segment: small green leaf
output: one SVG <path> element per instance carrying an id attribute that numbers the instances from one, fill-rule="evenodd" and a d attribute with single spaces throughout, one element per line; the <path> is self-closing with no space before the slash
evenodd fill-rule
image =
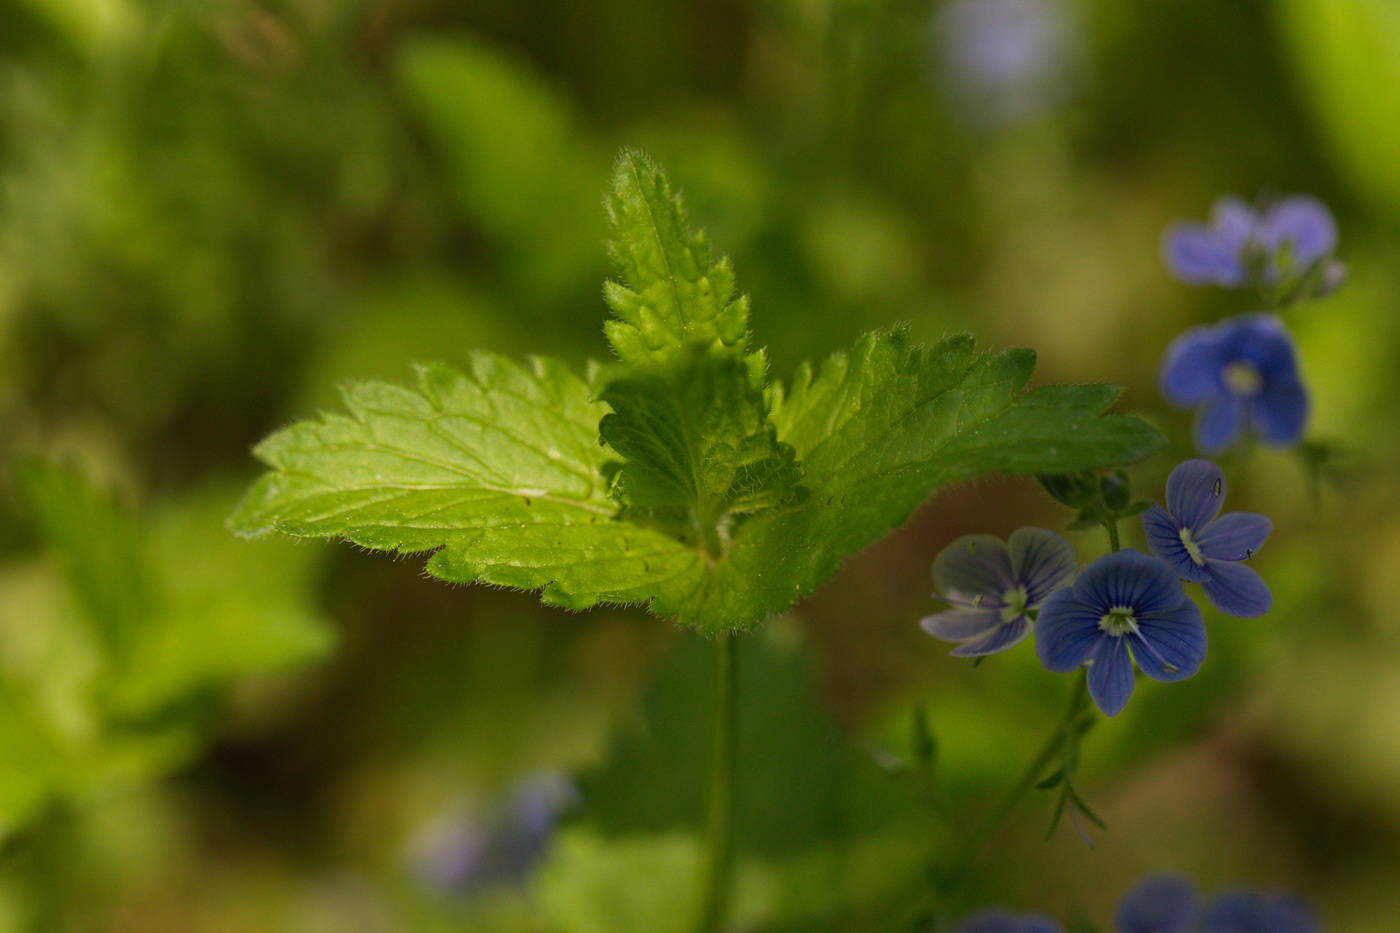
<path id="1" fill-rule="evenodd" d="M 762 392 L 752 386 L 748 366 L 733 353 L 695 349 L 677 365 L 629 369 L 608 383 L 600 396 L 615 409 L 601 420 L 601 439 L 625 459 L 614 483 L 629 516 L 660 519 L 680 541 L 704 547 L 715 557 L 721 553 L 735 517 L 793 503 L 806 492 L 798 484 L 802 472 L 789 445 L 778 443 Z"/>
<path id="2" fill-rule="evenodd" d="M 748 335 L 748 302 L 746 297 L 734 298 L 734 273 L 727 259 L 714 262 L 704 234 L 688 229 L 683 203 L 662 169 L 643 153 L 628 149 L 618 159 L 606 205 L 613 236 L 607 247 L 624 280 L 605 284 L 605 298 L 619 319 L 606 322 L 606 333 L 618 357 L 626 363 L 661 363 L 673 360 L 693 347 L 727 347 L 742 353 Z"/>

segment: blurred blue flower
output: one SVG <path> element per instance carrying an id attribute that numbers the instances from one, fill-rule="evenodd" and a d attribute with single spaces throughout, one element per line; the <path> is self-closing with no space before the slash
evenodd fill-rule
<path id="1" fill-rule="evenodd" d="M 1177 875 L 1152 875 L 1141 880 L 1124 897 L 1120 903 L 1115 918 L 1116 933 L 1187 933 L 1197 919 L 1199 907 L 1194 886 L 1190 880 Z"/>
<path id="2" fill-rule="evenodd" d="M 1283 894 L 1270 896 L 1252 891 L 1236 891 L 1223 894 L 1205 912 L 1199 933 L 1321 933 L 1321 925 L 1308 905 L 1293 895 Z"/>
<path id="3" fill-rule="evenodd" d="M 995 908 L 977 912 L 967 917 L 954 929 L 953 933 L 1063 933 L 1063 928 L 1059 923 L 1038 914 L 1019 914 Z"/>
<path id="4" fill-rule="evenodd" d="M 1231 446 L 1245 431 L 1254 433 L 1270 444 L 1287 445 L 1299 441 L 1305 429 L 1310 403 L 1299 376 L 1294 342 L 1276 315 L 1253 314 L 1230 318 L 1216 325 L 1198 326 L 1177 337 L 1167 349 L 1158 379 L 1164 396 L 1176 406 L 1200 409 L 1195 428 L 1197 446 L 1210 455 Z"/>
<path id="5" fill-rule="evenodd" d="M 415 861 L 420 874 L 432 888 L 468 897 L 491 887 L 521 885 L 547 853 L 560 815 L 578 800 L 578 791 L 566 777 L 552 772 L 541 772 L 523 778 L 484 812 L 452 815 L 430 828 L 419 841 Z"/>
<path id="6" fill-rule="evenodd" d="M 1274 286 L 1286 281 L 1309 280 L 1306 293 L 1315 297 L 1334 291 L 1344 278 L 1344 266 L 1330 256 L 1337 246 L 1337 226 L 1329 210 L 1317 199 L 1306 196 L 1289 197 L 1260 212 L 1235 196 L 1219 198 L 1212 209 L 1210 225 L 1182 222 L 1168 228 L 1163 241 L 1164 259 L 1169 270 L 1184 283 L 1241 287 L 1259 284 Z"/>
<path id="7" fill-rule="evenodd" d="M 1073 546 L 1061 536 L 1042 528 L 1024 527 L 1014 531 L 1006 543 L 988 534 L 963 535 L 942 550 L 935 561 L 932 572 L 938 598 L 956 607 L 921 619 L 923 630 L 942 640 L 961 643 L 949 653 L 963 657 L 980 656 L 1006 650 L 1024 639 L 1033 627 L 1029 615 L 1055 590 L 1069 582 L 1078 568 Z"/>
<path id="8" fill-rule="evenodd" d="M 1077 54 L 1077 29 L 1064 0 L 953 0 L 939 8 L 933 25 L 942 46 L 941 57 L 950 93 L 968 120 L 980 123 L 1004 123 L 1026 118 L 1060 102 L 1068 86 L 1069 69 Z"/>
<path id="9" fill-rule="evenodd" d="M 1107 716 L 1115 716 L 1124 708 L 1134 689 L 1133 661 L 1148 677 L 1167 682 L 1185 679 L 1196 673 L 1206 655 L 1206 634 L 1199 608 L 1186 595 L 1176 574 L 1161 560 L 1130 548 L 1103 556 L 1087 567 L 1071 586 L 1054 592 L 1041 607 L 1036 626 L 1036 651 L 1045 668 L 1057 672 L 1070 672 L 1088 663 L 1088 690 L 1098 708 Z"/>
<path id="10" fill-rule="evenodd" d="M 1261 617 L 1271 609 L 1272 595 L 1258 573 L 1240 562 L 1249 560 L 1271 534 L 1271 520 L 1257 513 L 1235 512 L 1219 515 L 1227 488 L 1222 468 L 1207 460 L 1193 459 L 1181 463 L 1171 472 L 1166 485 L 1167 507 L 1155 506 L 1143 514 L 1142 521 L 1150 551 L 1169 564 L 1183 580 L 1201 583 L 1208 601 L 1221 612 L 1243 618 Z"/>

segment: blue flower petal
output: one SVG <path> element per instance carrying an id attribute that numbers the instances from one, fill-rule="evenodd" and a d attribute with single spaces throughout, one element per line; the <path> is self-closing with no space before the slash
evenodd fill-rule
<path id="1" fill-rule="evenodd" d="M 1201 582 L 1210 576 L 1203 565 L 1198 565 L 1191 557 L 1180 537 L 1178 524 L 1159 506 L 1155 506 L 1143 513 L 1142 523 L 1150 552 L 1171 566 L 1178 577 L 1195 582 Z"/>
<path id="2" fill-rule="evenodd" d="M 1309 400 L 1305 389 L 1296 377 L 1265 380 L 1258 395 L 1253 398 L 1251 409 L 1252 421 L 1261 438 L 1268 443 L 1280 445 L 1289 445 L 1297 443 L 1304 433 L 1309 411 Z"/>
<path id="3" fill-rule="evenodd" d="M 1248 559 L 1258 552 L 1271 532 L 1272 522 L 1268 517 L 1257 513 L 1231 512 L 1218 518 L 1197 535 L 1195 539 L 1204 557 L 1225 561 L 1239 561 Z"/>
<path id="4" fill-rule="evenodd" d="M 1207 567 L 1211 573 L 1211 578 L 1202 584 L 1207 599 L 1216 609 L 1229 615 L 1241 618 L 1253 618 L 1265 615 L 1272 607 L 1272 596 L 1262 578 L 1251 568 L 1242 563 L 1213 560 L 1207 560 Z"/>
<path id="5" fill-rule="evenodd" d="M 1238 196 L 1228 195 L 1219 198 L 1211 207 L 1211 222 L 1213 227 L 1237 252 L 1243 249 L 1247 242 L 1254 237 L 1260 219 L 1258 214 L 1251 205 Z"/>
<path id="6" fill-rule="evenodd" d="M 1271 252 L 1281 249 L 1286 244 L 1291 254 L 1292 264 L 1288 271 L 1295 272 L 1301 271 L 1331 253 L 1337 246 L 1337 229 L 1335 221 L 1327 207 L 1318 199 L 1307 196 L 1293 196 L 1282 201 L 1266 212 L 1259 225 L 1255 236 L 1259 243 Z"/>
<path id="7" fill-rule="evenodd" d="M 1197 446 L 1205 453 L 1214 455 L 1223 451 L 1235 442 L 1246 423 L 1246 404 L 1239 398 L 1232 395 L 1225 395 L 1211 401 L 1201 411 L 1194 426 Z"/>
<path id="8" fill-rule="evenodd" d="M 1133 693 L 1134 684 L 1133 664 L 1125 641 L 1122 637 L 1105 636 L 1088 671 L 1087 682 L 1090 695 L 1103 714 L 1110 717 L 1116 716 L 1123 709 Z"/>
<path id="9" fill-rule="evenodd" d="M 1166 508 L 1179 528 L 1187 528 L 1194 538 L 1219 514 L 1227 491 L 1227 487 L 1222 468 L 1208 460 L 1196 458 L 1183 461 L 1173 469 L 1166 483 Z"/>
<path id="10" fill-rule="evenodd" d="M 1174 339 L 1164 355 L 1159 377 L 1161 393 L 1173 404 L 1183 407 L 1190 407 L 1226 394 L 1221 374 L 1229 360 L 1224 343 L 1216 327 L 1205 326 L 1190 329 Z"/>
<path id="11" fill-rule="evenodd" d="M 1208 907 L 1203 918 L 1200 933 L 1320 933 L 1320 925 L 1309 907 L 1300 899 L 1287 895 L 1271 898 L 1254 891 L 1235 891 L 1224 894 Z"/>
<path id="12" fill-rule="evenodd" d="M 970 534 L 956 539 L 939 553 L 932 568 L 933 579 L 939 596 L 949 602 L 972 606 L 975 600 L 978 607 L 999 608 L 1003 605 L 1002 594 L 1014 585 L 1010 558 L 1005 543 L 993 536 L 985 534 Z"/>
<path id="13" fill-rule="evenodd" d="M 1247 276 L 1247 270 L 1240 259 L 1240 249 L 1227 237 L 1221 236 L 1219 232 L 1198 224 L 1182 223 L 1169 228 L 1163 240 L 1163 258 L 1166 265 L 1175 277 L 1187 284 L 1235 286 L 1243 284 Z"/>
<path id="14" fill-rule="evenodd" d="M 1292 337 L 1279 317 L 1270 313 L 1256 313 L 1233 317 L 1216 326 L 1230 359 L 1248 362 L 1255 366 L 1266 379 L 1294 375 L 1297 368 L 1296 348 Z"/>
<path id="15" fill-rule="evenodd" d="M 1038 606 L 1052 591 L 1070 582 L 1078 568 L 1076 553 L 1072 544 L 1060 535 L 1042 528 L 1024 527 L 1015 531 L 1008 540 L 1008 550 L 1015 580 L 1025 587 L 1028 607 Z"/>
<path id="16" fill-rule="evenodd" d="M 1173 682 L 1186 679 L 1197 673 L 1207 653 L 1207 635 L 1200 610 L 1194 602 L 1185 596 L 1183 591 L 1181 604 L 1174 609 L 1138 615 L 1139 634 L 1127 636 L 1138 667 L 1148 676 L 1158 681 Z"/>
<path id="17" fill-rule="evenodd" d="M 1132 608 L 1136 614 L 1177 608 L 1184 596 L 1181 585 L 1171 567 L 1163 561 L 1135 549 L 1126 548 L 1121 551 L 1102 556 L 1084 570 L 1072 588 L 1082 602 L 1099 610 L 1100 615 L 1118 607 Z"/>
<path id="18" fill-rule="evenodd" d="M 1035 626 L 1037 655 L 1045 667 L 1054 672 L 1065 673 L 1078 669 L 1094 651 L 1099 641 L 1107 636 L 1099 627 L 1102 612 L 1077 600 L 1072 587 L 1053 592 L 1042 606 Z"/>
<path id="19" fill-rule="evenodd" d="M 997 627 L 1001 624 L 999 611 L 994 609 L 973 609 L 960 607 L 927 616 L 920 620 L 921 627 L 929 634 L 942 640 L 959 642 L 981 637 Z"/>
<path id="20" fill-rule="evenodd" d="M 1125 895 L 1118 908 L 1115 919 L 1116 933 L 1186 933 L 1194 923 L 1199 909 L 1194 884 L 1184 877 L 1171 875 L 1155 875 L 1144 878 Z"/>
<path id="21" fill-rule="evenodd" d="M 978 657 L 1000 652 L 1016 645 L 1026 637 L 1032 629 L 1028 616 L 1022 615 L 1011 621 L 1000 625 L 980 638 L 969 641 L 953 649 L 949 654 L 960 657 Z"/>

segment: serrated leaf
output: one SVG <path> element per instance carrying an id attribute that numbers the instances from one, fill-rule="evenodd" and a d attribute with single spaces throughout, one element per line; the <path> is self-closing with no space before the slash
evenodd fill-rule
<path id="1" fill-rule="evenodd" d="M 742 353 L 748 332 L 748 298 L 734 298 L 734 273 L 727 259 L 713 260 L 704 234 L 688 228 L 683 203 L 662 169 L 645 154 L 630 149 L 623 152 L 616 165 L 606 206 L 613 237 L 607 247 L 624 280 L 605 284 L 605 297 L 618 319 L 606 322 L 606 334 L 620 360 L 630 363 L 664 363 L 682 356 L 694 347 L 727 347 Z"/>
<path id="2" fill-rule="evenodd" d="M 839 569 L 842 558 L 876 542 L 943 485 L 993 470 L 1061 472 L 1131 462 L 1159 450 L 1166 440 L 1149 425 L 1129 417 L 1101 415 L 1118 390 L 1103 386 L 1059 387 L 1017 395 L 1033 369 L 1034 354 L 1022 349 L 999 354 L 977 353 L 972 338 L 961 334 L 929 347 L 911 345 L 907 333 L 899 330 L 868 335 L 849 353 L 835 354 L 816 372 L 802 370 L 787 393 L 775 391 L 771 416 L 781 441 L 791 444 L 805 469 L 806 503 L 791 509 L 756 514 L 737 531 L 727 554 L 710 569 L 706 586 L 675 600 L 668 595 L 654 603 L 653 609 L 710 631 L 752 625 L 768 613 L 783 611 Z M 1033 417 L 1026 417 L 1020 406 L 1029 404 Z"/>
<path id="3" fill-rule="evenodd" d="M 722 551 L 734 518 L 797 501 L 805 491 L 798 484 L 802 473 L 790 446 L 777 441 L 762 392 L 752 386 L 748 366 L 733 353 L 695 349 L 683 361 L 664 367 L 630 368 L 607 384 L 600 397 L 615 409 L 600 422 L 602 440 L 625 459 L 614 484 L 629 515 L 660 520 L 678 539 L 718 556 Z"/>
<path id="4" fill-rule="evenodd" d="M 597 442 L 598 425 L 608 406 L 591 398 L 585 383 L 558 364 L 536 358 L 528 370 L 493 354 L 475 353 L 468 374 L 438 366 L 420 367 L 414 387 L 371 382 L 350 385 L 343 393 L 348 415 L 331 414 L 281 430 L 259 445 L 255 454 L 274 469 L 254 486 L 229 522 L 239 534 L 256 535 L 276 530 L 299 536 L 341 537 L 365 547 L 406 552 L 436 551 L 428 563 L 429 572 L 450 582 L 478 581 L 526 589 L 546 587 L 546 601 L 576 609 L 599 602 L 645 602 L 663 585 L 682 592 L 698 586 L 702 560 L 696 551 L 659 531 L 621 520 L 602 476 L 607 454 Z"/>

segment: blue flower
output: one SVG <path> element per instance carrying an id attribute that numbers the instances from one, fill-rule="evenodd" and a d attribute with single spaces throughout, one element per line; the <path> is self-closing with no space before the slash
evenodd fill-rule
<path id="1" fill-rule="evenodd" d="M 1285 894 L 1269 896 L 1253 891 L 1237 891 L 1222 895 L 1205 912 L 1200 933 L 1320 933 L 1321 927 L 1316 917 L 1306 903 L 1294 896 Z"/>
<path id="2" fill-rule="evenodd" d="M 1115 716 L 1124 708 L 1134 689 L 1133 660 L 1147 676 L 1160 681 L 1179 681 L 1195 674 L 1206 655 L 1206 635 L 1200 610 L 1186 595 L 1174 571 L 1161 560 L 1130 548 L 1103 556 L 1087 567 L 1071 586 L 1054 592 L 1041 607 L 1036 626 L 1036 651 L 1043 665 L 1054 672 L 1070 672 L 1088 663 L 1088 691 L 1099 709 L 1107 716 Z"/>
<path id="3" fill-rule="evenodd" d="M 1329 257 L 1337 245 L 1337 226 L 1327 207 L 1313 197 L 1291 196 L 1260 212 L 1233 195 L 1219 199 L 1212 209 L 1211 224 L 1179 223 L 1169 228 L 1164 238 L 1163 248 L 1166 265 L 1182 282 L 1237 287 L 1259 284 L 1272 285 L 1309 278 L 1307 292 L 1316 297 L 1330 292 L 1340 285 L 1345 273 L 1342 263 Z"/>
<path id="4" fill-rule="evenodd" d="M 1063 933 L 1063 927 L 1054 921 L 1039 914 L 1019 914 L 995 908 L 978 912 L 966 918 L 954 929 L 954 933 Z"/>
<path id="5" fill-rule="evenodd" d="M 937 9 L 934 28 L 941 45 L 943 72 L 954 101 L 970 121 L 981 124 L 1014 122 L 1054 106 L 1065 96 L 1072 64 L 1077 55 L 1078 29 L 1064 0 L 953 0 Z"/>
<path id="6" fill-rule="evenodd" d="M 977 534 L 960 537 L 938 554 L 932 569 L 937 597 L 956 607 L 921 619 L 921 627 L 936 638 L 960 643 L 950 654 L 963 657 L 980 656 L 1006 650 L 1024 639 L 1032 628 L 1030 614 L 1055 590 L 1069 582 L 1078 568 L 1073 546 L 1061 536 L 1044 529 L 1024 526 L 1013 533 L 1005 544 L 991 535 Z"/>
<path id="7" fill-rule="evenodd" d="M 1226 449 L 1246 430 L 1256 434 L 1268 443 L 1282 445 L 1295 444 L 1303 435 L 1310 403 L 1299 376 L 1297 356 L 1292 338 L 1275 315 L 1253 314 L 1227 319 L 1219 324 L 1196 327 L 1177 337 L 1166 351 L 1159 376 L 1161 390 L 1167 399 L 1179 407 L 1199 409 L 1195 430 L 1197 446 L 1210 455 Z"/>
<path id="8" fill-rule="evenodd" d="M 1167 509 L 1156 505 L 1143 514 L 1142 521 L 1150 551 L 1169 564 L 1181 579 L 1201 583 L 1207 599 L 1217 610 L 1237 617 L 1252 618 L 1266 614 L 1272 606 L 1272 595 L 1258 573 L 1241 563 L 1253 557 L 1270 534 L 1272 523 L 1267 517 L 1256 513 L 1236 512 L 1219 515 L 1227 489 L 1222 468 L 1207 460 L 1193 459 L 1181 463 L 1171 472 L 1166 485 Z"/>
<path id="9" fill-rule="evenodd" d="M 429 828 L 420 841 L 416 860 L 421 875 L 433 887 L 446 892 L 469 896 L 491 887 L 523 884 L 548 851 L 559 816 L 577 801 L 577 790 L 567 778 L 552 772 L 543 772 L 524 777 L 501 799 L 481 813 L 454 815 Z"/>
<path id="10" fill-rule="evenodd" d="M 1120 903 L 1115 919 L 1116 933 L 1186 933 L 1193 926 L 1199 911 L 1194 885 L 1184 877 L 1172 875 L 1153 875 L 1143 879 L 1126 894 Z"/>

